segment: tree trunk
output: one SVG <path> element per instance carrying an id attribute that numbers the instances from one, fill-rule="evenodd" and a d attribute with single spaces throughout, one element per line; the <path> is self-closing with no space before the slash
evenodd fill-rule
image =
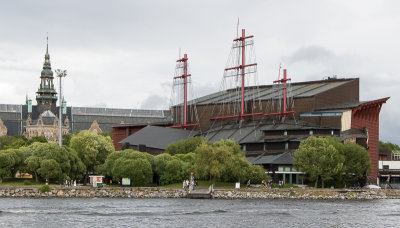
<path id="1" fill-rule="evenodd" d="M 2 178 L 0 178 L 0 185 L 2 182 Z"/>
<path id="2" fill-rule="evenodd" d="M 317 188 L 318 184 L 318 176 L 315 182 L 315 186 L 313 187 Z"/>
<path id="3" fill-rule="evenodd" d="M 34 172 L 35 176 L 36 184 L 38 181 L 38 177 L 37 172 Z"/>
<path id="4" fill-rule="evenodd" d="M 322 186 L 323 189 L 324 187 L 324 180 L 325 179 L 321 178 Z"/>

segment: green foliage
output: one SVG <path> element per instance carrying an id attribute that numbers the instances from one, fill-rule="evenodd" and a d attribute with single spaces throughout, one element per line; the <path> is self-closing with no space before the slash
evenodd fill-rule
<path id="1" fill-rule="evenodd" d="M 62 182 L 73 178 L 80 178 L 83 176 L 81 174 L 85 171 L 85 167 L 77 155 L 75 151 L 67 147 L 60 147 L 55 143 L 38 143 L 36 142 L 27 148 L 31 151 L 32 155 L 28 157 L 25 161 L 27 165 L 27 170 L 35 176 L 36 180 L 39 177 L 50 180 Z"/>
<path id="2" fill-rule="evenodd" d="M 392 142 L 385 142 L 387 143 L 380 141 L 379 142 L 379 151 L 391 151 L 395 150 L 400 151 L 400 149 L 399 145 L 391 143 Z"/>
<path id="3" fill-rule="evenodd" d="M 315 186 L 317 186 L 318 180 L 320 177 L 322 182 L 322 187 L 324 187 L 324 181 L 332 179 L 336 176 L 343 171 L 344 156 L 332 145 L 335 140 L 331 138 L 326 138 L 310 136 L 305 141 L 301 142 L 299 147 L 296 151 L 294 156 L 293 163 L 299 170 L 308 174 L 310 180 L 315 181 Z"/>
<path id="4" fill-rule="evenodd" d="M 158 177 L 158 184 L 161 184 L 161 176 L 165 175 L 167 162 L 172 160 L 173 158 L 170 154 L 166 153 L 162 153 L 154 157 L 154 161 L 155 165 L 154 172 Z"/>
<path id="5" fill-rule="evenodd" d="M 252 178 L 257 181 L 260 181 L 266 178 L 265 172 L 262 167 L 254 166 L 246 160 L 244 152 L 240 150 L 240 146 L 231 140 L 223 140 L 211 144 L 204 142 L 199 146 L 197 148 L 195 152 L 195 161 L 194 168 L 196 172 L 196 175 L 202 179 L 213 179 L 214 181 L 221 180 L 227 182 L 245 181 Z"/>
<path id="6" fill-rule="evenodd" d="M 165 170 L 164 174 L 160 176 L 160 181 L 162 185 L 180 182 L 187 177 L 188 171 L 184 168 L 189 166 L 185 166 L 184 162 L 178 159 L 174 158 L 166 163 Z"/>
<path id="7" fill-rule="evenodd" d="M 72 136 L 70 144 L 70 147 L 76 151 L 78 155 L 82 162 L 86 165 L 87 171 L 94 172 L 96 168 L 104 163 L 108 155 L 114 151 L 114 149 L 111 138 L 102 136 L 102 135 L 89 131 L 82 131 L 77 134 Z"/>
<path id="8" fill-rule="evenodd" d="M 103 132 L 99 133 L 99 134 L 105 137 L 109 137 L 112 138 L 112 132 Z"/>
<path id="9" fill-rule="evenodd" d="M 5 135 L 6 136 L 0 136 L 0 150 L 7 149 L 17 149 L 21 147 L 26 145 L 27 141 L 27 139 L 22 135 L 13 136 L 9 136 Z"/>
<path id="10" fill-rule="evenodd" d="M 47 139 L 43 136 L 37 136 L 33 137 L 27 141 L 27 145 L 30 145 L 36 142 L 45 143 L 47 143 Z"/>
<path id="11" fill-rule="evenodd" d="M 15 160 L 16 155 L 14 150 L 9 150 L 11 149 L 7 150 L 4 150 L 0 151 L 0 183 L 2 182 L 2 178 L 3 179 L 6 177 L 11 177 L 13 173 L 12 174 L 13 167 L 14 167 L 16 163 L 16 158 Z"/>
<path id="12" fill-rule="evenodd" d="M 251 180 L 251 183 L 261 183 L 263 179 L 264 180 L 268 181 L 270 176 L 266 175 L 264 168 L 260 165 L 251 165 L 248 170 L 247 176 L 248 177 L 246 178 Z"/>
<path id="13" fill-rule="evenodd" d="M 349 182 L 350 181 L 359 179 L 365 176 L 366 175 L 366 171 L 370 168 L 371 164 L 367 150 L 363 147 L 355 143 L 349 142 L 348 142 L 344 144 L 342 155 L 345 157 L 343 173 L 344 172 L 343 178 L 345 182 Z"/>
<path id="14" fill-rule="evenodd" d="M 131 184 L 135 186 L 143 186 L 151 183 L 153 176 L 153 171 L 152 166 L 155 162 L 153 156 L 147 153 L 140 152 L 127 149 L 128 150 L 118 151 L 112 152 L 107 158 L 104 166 L 106 171 L 108 175 L 112 177 L 115 182 L 123 178 L 131 178 Z"/>
<path id="15" fill-rule="evenodd" d="M 169 144 L 166 148 L 165 152 L 171 155 L 180 154 L 185 154 L 190 153 L 195 151 L 197 147 L 203 143 L 208 143 L 208 139 L 207 141 L 204 137 L 192 137 L 186 140 L 182 140 L 176 143 Z"/>
<path id="16" fill-rule="evenodd" d="M 40 189 L 40 191 L 41 193 L 50 192 L 51 190 L 49 186 L 50 185 L 43 185 Z"/>
<path id="17" fill-rule="evenodd" d="M 195 162 L 195 153 L 188 153 L 186 154 L 177 154 L 173 156 L 173 157 L 178 159 L 184 162 L 186 162 L 192 165 L 193 166 Z"/>
<path id="18" fill-rule="evenodd" d="M 177 154 L 173 156 L 169 154 L 165 153 L 157 155 L 154 159 L 155 165 L 154 173 L 158 176 L 158 183 L 163 185 L 175 183 L 180 182 L 184 179 L 188 178 L 189 172 L 193 170 L 195 155 L 194 153 L 182 154 Z"/>
<path id="19" fill-rule="evenodd" d="M 17 149 L 27 145 L 27 141 L 26 143 L 25 141 L 21 139 L 18 139 L 14 141 L 10 144 L 5 147 L 7 149 Z"/>
<path id="20" fill-rule="evenodd" d="M 70 142 L 73 135 L 74 134 L 66 134 L 62 135 L 62 144 L 65 146 L 70 146 Z"/>

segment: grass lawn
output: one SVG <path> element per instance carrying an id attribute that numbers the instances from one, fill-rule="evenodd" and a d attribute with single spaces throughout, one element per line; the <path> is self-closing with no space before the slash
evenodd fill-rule
<path id="1" fill-rule="evenodd" d="M 42 182 L 39 181 L 36 183 L 34 179 L 28 179 L 10 178 L 6 178 L 4 179 L 3 180 L 1 184 L 0 182 L 0 186 L 11 186 L 26 187 L 30 186 L 35 187 L 40 187 L 46 183 Z M 58 184 L 48 184 L 51 186 L 58 186 Z"/>

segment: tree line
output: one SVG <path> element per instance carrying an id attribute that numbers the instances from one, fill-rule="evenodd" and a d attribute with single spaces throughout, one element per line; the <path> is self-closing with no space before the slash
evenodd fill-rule
<path id="1" fill-rule="evenodd" d="M 256 183 L 266 178 L 264 169 L 260 166 L 253 165 L 246 160 L 245 155 L 238 144 L 230 140 L 224 140 L 212 143 L 201 137 L 194 137 L 168 146 L 165 153 L 155 156 L 150 154 L 129 149 L 115 152 L 110 135 L 100 134 L 88 131 L 83 131 L 75 134 L 62 136 L 64 144 L 61 148 L 55 143 L 47 143 L 44 137 L 35 137 L 29 140 L 20 136 L 13 137 L 7 136 L 0 137 L 0 181 L 7 177 L 12 177 L 17 171 L 31 174 L 36 181 L 48 180 L 54 183 L 62 183 L 66 180 L 76 179 L 86 181 L 89 174 L 99 174 L 107 176 L 116 182 L 123 178 L 130 178 L 133 186 L 144 186 L 152 184 L 163 185 L 181 182 L 183 179 L 187 179 L 190 172 L 194 172 L 196 179 L 231 182 L 239 181 L 244 182 L 250 179 Z"/>

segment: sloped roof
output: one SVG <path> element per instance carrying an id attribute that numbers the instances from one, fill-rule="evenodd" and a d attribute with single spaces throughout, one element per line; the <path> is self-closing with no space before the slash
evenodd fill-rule
<path id="1" fill-rule="evenodd" d="M 343 141 L 349 138 L 362 138 L 366 139 L 367 138 L 367 134 L 364 130 L 353 128 L 350 129 L 342 132 L 341 131 L 340 140 Z"/>
<path id="2" fill-rule="evenodd" d="M 185 140 L 191 138 L 189 137 L 197 136 L 200 132 L 187 130 L 170 128 L 161 127 L 153 126 L 148 126 L 133 134 L 129 136 L 120 142 L 122 144 L 128 143 L 131 145 L 135 145 L 137 146 L 141 144 L 146 145 L 146 147 L 161 149 L 165 150 L 167 146 L 172 143 L 175 143 L 181 140 Z"/>
<path id="3" fill-rule="evenodd" d="M 283 153 L 271 155 L 269 154 L 263 154 L 257 157 L 248 157 L 247 160 L 253 164 L 257 165 L 268 164 L 292 164 L 292 162 L 294 154 L 291 152 L 283 152 Z"/>
<path id="4" fill-rule="evenodd" d="M 218 141 L 222 139 L 230 139 L 235 141 L 239 143 L 251 143 L 264 142 L 263 131 L 272 131 L 295 130 L 305 130 L 328 129 L 338 129 L 340 128 L 324 127 L 312 124 L 307 122 L 301 121 L 296 121 L 287 119 L 285 122 L 275 122 L 269 121 L 257 122 L 251 122 L 243 125 L 235 124 L 227 124 L 220 127 L 213 128 L 203 132 L 203 136 L 212 142 Z M 303 137 L 304 136 L 299 136 L 295 138 Z"/>
<path id="5" fill-rule="evenodd" d="M 349 79 L 339 79 L 325 80 L 304 82 L 292 83 L 291 84 L 293 98 L 310 97 L 325 92 L 336 87 L 341 86 L 354 80 L 354 78 Z M 189 103 L 196 103 L 196 105 L 202 105 L 223 103 L 227 103 L 235 101 L 240 100 L 241 94 L 238 89 L 229 89 L 229 90 L 218 92 L 201 97 L 195 100 L 189 101 Z M 246 101 L 255 99 L 260 100 L 278 99 L 276 92 L 275 93 L 272 85 L 262 85 L 264 86 L 252 87 L 245 87 L 245 99 Z"/>
<path id="6" fill-rule="evenodd" d="M 352 109 L 360 106 L 372 104 L 379 103 L 386 103 L 386 102 L 389 98 L 390 97 L 387 97 L 383 98 L 374 100 L 364 101 L 350 103 L 346 103 L 337 105 L 323 107 L 318 109 L 319 110 L 335 110 Z"/>

